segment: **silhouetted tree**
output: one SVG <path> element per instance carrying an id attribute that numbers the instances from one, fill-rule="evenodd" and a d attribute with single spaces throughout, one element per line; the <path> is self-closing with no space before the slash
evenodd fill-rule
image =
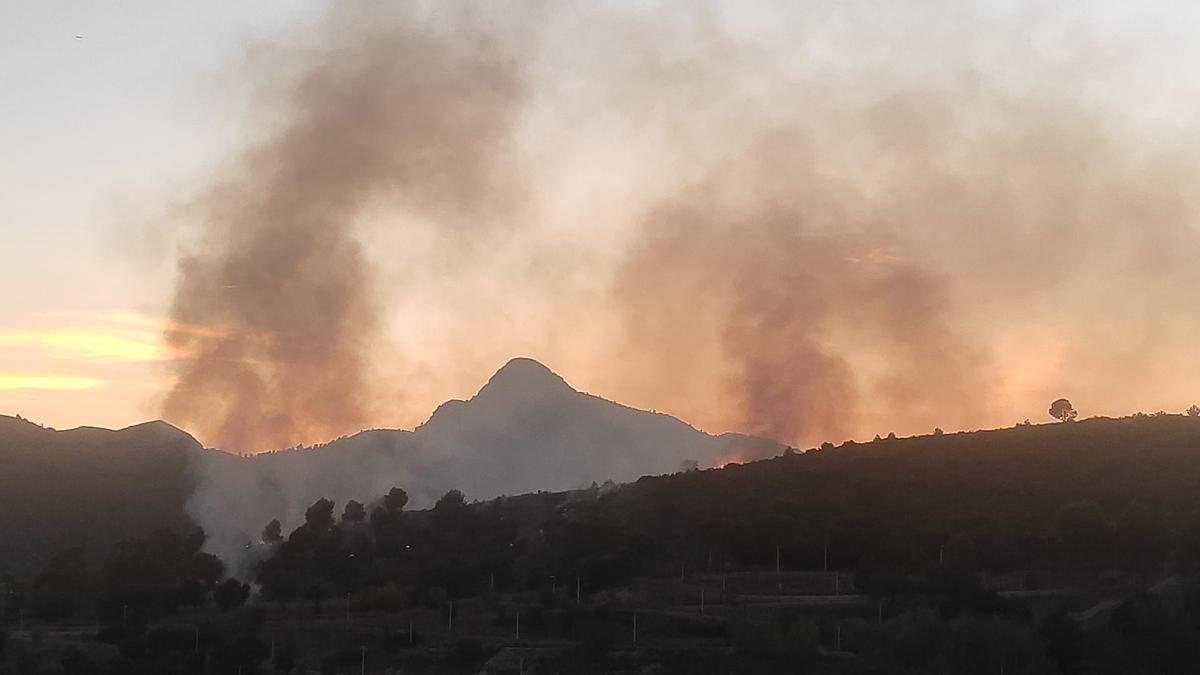
<path id="1" fill-rule="evenodd" d="M 347 502 L 342 515 L 343 522 L 360 522 L 364 520 L 366 516 L 364 505 L 357 501 L 352 499 Z"/>
<path id="2" fill-rule="evenodd" d="M 384 504 L 388 511 L 401 511 L 409 501 L 409 497 L 404 489 L 397 487 L 393 487 L 384 498 Z"/>
<path id="3" fill-rule="evenodd" d="M 334 523 L 333 512 L 335 506 L 333 502 L 322 497 L 306 510 L 305 515 L 305 525 L 311 530 L 318 532 L 326 530 Z"/>
<path id="4" fill-rule="evenodd" d="M 142 540 L 122 543 L 112 549 L 102 569 L 100 587 L 101 604 L 110 611 L 117 607 L 154 608 L 169 611 L 181 605 L 196 605 L 203 601 L 223 574 L 223 563 L 213 555 L 199 551 L 204 542 L 203 533 L 197 528 L 192 534 L 182 537 L 170 530 L 159 530 Z"/>
<path id="5" fill-rule="evenodd" d="M 1048 411 L 1050 416 L 1062 422 L 1070 422 L 1075 420 L 1078 414 L 1068 399 L 1061 398 L 1054 401 L 1051 405 Z"/>
<path id="6" fill-rule="evenodd" d="M 432 515 L 444 535 L 462 538 L 466 541 L 471 536 L 470 529 L 470 523 L 475 520 L 462 492 L 453 489 L 448 492 L 435 503 Z"/>
<path id="7" fill-rule="evenodd" d="M 465 508 L 466 503 L 464 494 L 460 490 L 452 489 L 447 492 L 435 503 L 434 512 L 451 512 L 460 511 Z"/>
<path id="8" fill-rule="evenodd" d="M 214 591 L 214 598 L 221 612 L 227 612 L 241 606 L 248 599 L 250 592 L 250 587 L 234 578 L 229 578 L 219 584 Z"/>
<path id="9" fill-rule="evenodd" d="M 1186 412 L 1188 416 L 1193 417 L 1200 417 L 1200 407 L 1194 404 L 1188 408 Z"/>
<path id="10" fill-rule="evenodd" d="M 265 526 L 262 533 L 262 542 L 269 544 L 275 544 L 283 540 L 281 523 L 278 519 L 274 519 Z"/>
<path id="11" fill-rule="evenodd" d="M 216 556 L 209 553 L 197 552 L 193 554 L 190 566 L 191 577 L 198 583 L 205 587 L 213 587 L 225 572 L 224 563 Z"/>

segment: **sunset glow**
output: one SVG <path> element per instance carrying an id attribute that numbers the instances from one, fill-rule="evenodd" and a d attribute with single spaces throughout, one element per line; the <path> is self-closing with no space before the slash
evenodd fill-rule
<path id="1" fill-rule="evenodd" d="M 71 388 L 7 386 L 0 407 L 60 423 L 115 424 L 162 416 L 208 442 L 250 452 L 353 433 L 364 427 L 415 427 L 446 399 L 467 397 L 513 355 L 535 356 L 581 388 L 638 408 L 663 411 L 706 430 L 747 432 L 802 447 L 876 436 L 995 427 L 1044 418 L 1048 400 L 1073 394 L 1082 416 L 1188 408 L 1200 377 L 1190 290 L 1200 286 L 1200 209 L 1189 194 L 1200 139 L 1190 114 L 1200 93 L 1192 10 L 1108 5 L 1092 14 L 1039 3 L 880 5 L 606 5 L 585 15 L 564 8 L 422 12 L 404 3 L 348 7 L 318 2 L 287 10 L 235 3 L 217 12 L 169 3 L 134 19 L 85 5 L 70 12 L 84 40 L 64 32 L 62 16 L 34 2 L 0 25 L 0 67 L 15 106 L 0 130 L 6 198 L 0 202 L 5 310 L 0 316 L 0 374 L 80 378 Z M 109 398 L 86 396 L 80 382 L 100 382 Z"/>
<path id="2" fill-rule="evenodd" d="M 71 376 L 49 375 L 10 375 L 0 374 L 0 390 L 37 390 L 60 391 L 75 391 L 93 389 L 101 385 L 100 381 L 94 378 Z"/>
<path id="3" fill-rule="evenodd" d="M 1200 2 L 993 0 L 438 0 L 239 2 L 8 0 L 0 10 L 0 673 L 510 673 L 1173 675 L 1200 670 Z"/>
<path id="4" fill-rule="evenodd" d="M 0 346 L 35 349 L 53 356 L 99 361 L 158 361 L 170 358 L 169 353 L 160 342 L 160 336 L 154 332 L 127 330 L 102 330 L 82 328 L 60 328 L 43 330 L 19 330 L 0 333 Z"/>

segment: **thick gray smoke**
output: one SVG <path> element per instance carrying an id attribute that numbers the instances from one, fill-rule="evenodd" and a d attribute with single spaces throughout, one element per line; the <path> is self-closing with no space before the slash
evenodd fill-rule
<path id="1" fill-rule="evenodd" d="M 552 363 L 574 384 L 632 405 L 662 409 L 713 431 L 740 430 L 803 445 L 883 433 L 1000 426 L 1042 413 L 1048 401 L 1068 393 L 1085 414 L 1187 406 L 1200 373 L 1194 293 L 1200 286 L 1200 205 L 1188 188 L 1197 176 L 1196 134 L 1187 117 L 1200 91 L 1182 88 L 1167 7 L 1129 10 L 1129 21 L 1106 21 L 1042 3 L 1005 7 L 983 2 L 688 3 L 626 8 L 534 3 L 487 3 L 336 4 L 313 32 L 254 57 L 252 123 L 263 132 L 224 178 L 197 201 L 203 235 L 181 264 L 173 318 L 219 332 L 173 337 L 185 357 L 164 413 L 211 445 L 251 451 L 315 441 L 371 426 L 412 425 L 443 399 L 468 394 L 510 355 L 526 352 Z M 364 472 L 363 495 L 411 476 L 384 463 Z"/>
<path id="2" fill-rule="evenodd" d="M 223 181 L 197 200 L 205 224 L 200 245 L 182 258 L 172 312 L 174 320 L 217 328 L 220 334 L 170 333 L 172 347 L 191 358 L 179 362 L 178 383 L 166 400 L 164 416 L 194 430 L 209 443 L 231 450 L 254 451 L 325 439 L 366 425 L 372 410 L 367 358 L 378 337 L 383 309 L 375 279 L 355 230 L 360 216 L 373 204 L 387 203 L 474 237 L 482 236 L 517 188 L 498 163 L 524 91 L 514 53 L 475 16 L 375 10 L 364 4 L 344 3 L 332 11 L 316 36 L 301 47 L 259 54 L 265 138 L 253 146 Z"/>
<path id="3" fill-rule="evenodd" d="M 1182 307 L 1200 274 L 1184 257 L 1200 253 L 1196 202 L 1179 193 L 1198 166 L 1182 151 L 1195 143 L 1154 118 L 1139 118 L 1098 93 L 1154 88 L 1155 78 L 1133 66 L 1147 56 L 1124 41 L 1100 42 L 1085 16 L 1049 10 L 1008 11 L 961 3 L 887 9 L 849 2 L 836 7 L 778 12 L 783 42 L 745 40 L 728 22 L 672 23 L 666 48 L 643 52 L 655 68 L 630 68 L 612 79 L 632 84 L 630 98 L 661 107 L 664 164 L 679 182 L 648 198 L 616 273 L 616 307 L 623 318 L 630 350 L 654 355 L 636 362 L 636 378 L 654 381 L 652 400 L 669 400 L 683 377 L 734 411 L 723 422 L 794 443 L 866 436 L 893 428 L 906 432 L 1010 424 L 1032 399 L 1051 399 L 1056 388 L 1080 388 L 1110 406 L 1129 386 L 1149 390 L 1136 369 L 1164 367 L 1200 320 Z M 680 41 L 696 48 L 672 54 Z M 1118 355 L 1138 353 L 1137 366 Z M 1197 358 L 1181 356 L 1195 373 Z"/>

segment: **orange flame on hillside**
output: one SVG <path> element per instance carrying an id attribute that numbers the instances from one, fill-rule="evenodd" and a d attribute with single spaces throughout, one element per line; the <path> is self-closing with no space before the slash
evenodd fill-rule
<path id="1" fill-rule="evenodd" d="M 732 464 L 739 464 L 744 463 L 745 459 L 740 454 L 736 454 L 718 458 L 714 463 L 714 468 L 719 469 L 723 469 Z"/>

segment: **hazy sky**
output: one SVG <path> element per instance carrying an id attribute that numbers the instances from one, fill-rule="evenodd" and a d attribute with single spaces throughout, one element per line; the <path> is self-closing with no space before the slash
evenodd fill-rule
<path id="1" fill-rule="evenodd" d="M 31 2 L 0 5 L 0 410 L 55 426 L 121 426 L 164 414 L 211 444 L 313 442 L 364 426 L 413 426 L 444 398 L 467 396 L 511 355 L 538 357 L 578 387 L 627 403 L 671 412 L 707 430 L 745 429 L 795 442 L 1009 424 L 1043 417 L 1050 399 L 1069 395 L 1085 415 L 1182 408 L 1200 398 L 1197 160 L 1200 12 L 1193 4 L 1100 2 L 1047 10 L 1042 3 L 716 3 L 706 12 L 693 3 L 566 3 L 504 12 L 459 2 L 444 11 L 327 10 L 319 2 L 155 2 Z M 321 238 L 291 242 L 362 263 L 364 292 L 329 301 L 356 309 L 339 319 L 258 314 L 339 289 L 346 277 L 303 272 L 284 253 L 233 263 L 236 252 L 287 241 L 297 214 L 314 214 Z M 229 377 L 253 384 L 230 399 L 275 426 L 270 433 L 248 433 L 220 407 Z M 251 293 L 245 277 L 263 269 L 274 284 Z M 308 341 L 278 337 L 320 325 Z M 196 261 L 191 276 L 176 277 L 180 259 Z M 268 193 L 304 192 L 283 206 Z M 350 395 L 354 410 L 329 409 Z"/>
<path id="2" fill-rule="evenodd" d="M 170 200 L 185 196 L 183 187 L 229 151 L 236 140 L 236 105 L 223 82 L 250 40 L 281 35 L 296 24 L 311 21 L 319 5 L 313 2 L 205 4 L 158 0 L 115 2 L 7 2 L 0 5 L 0 133 L 0 281 L 5 291 L 0 298 L 0 409 L 53 425 L 123 425 L 158 416 L 157 396 L 167 379 L 156 360 L 159 329 L 152 322 L 164 316 L 174 272 L 169 238 L 151 236 L 165 231 L 157 224 Z"/>

